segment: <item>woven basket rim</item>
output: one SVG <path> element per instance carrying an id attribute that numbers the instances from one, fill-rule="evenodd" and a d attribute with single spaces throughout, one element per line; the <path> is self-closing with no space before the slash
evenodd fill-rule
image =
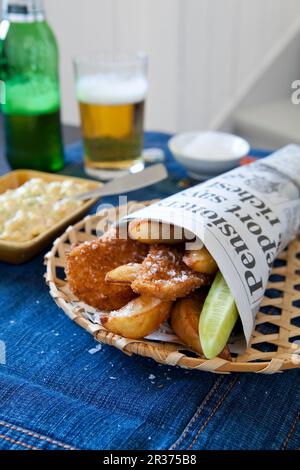
<path id="1" fill-rule="evenodd" d="M 187 347 L 175 345 L 171 343 L 165 343 L 146 340 L 135 340 L 121 337 L 106 330 L 102 325 L 94 324 L 83 315 L 84 309 L 81 302 L 79 306 L 74 306 L 72 302 L 61 289 L 63 284 L 62 280 L 57 279 L 55 274 L 57 267 L 64 268 L 65 264 L 64 262 L 65 258 L 61 258 L 62 254 L 66 252 L 66 244 L 70 244 L 72 238 L 75 240 L 78 234 L 86 233 L 87 227 L 97 223 L 100 220 L 104 220 L 105 215 L 100 212 L 94 215 L 89 215 L 74 225 L 69 227 L 60 237 L 56 239 L 51 250 L 45 257 L 46 272 L 45 277 L 52 297 L 56 303 L 66 314 L 74 322 L 94 336 L 97 341 L 114 346 L 129 355 L 135 354 L 151 358 L 160 363 L 175 366 L 179 366 L 186 369 L 209 371 L 216 373 L 245 372 L 252 372 L 269 374 L 295 368 L 299 368 L 300 364 L 296 364 L 291 359 L 289 360 L 284 354 L 280 355 L 276 354 L 268 360 L 261 360 L 253 362 L 249 361 L 238 361 L 235 358 L 231 361 L 225 359 L 217 358 L 210 360 L 199 357 L 190 357 L 180 351 L 187 351 Z M 90 240 L 94 237 L 90 234 L 87 234 Z M 154 201 L 147 201 L 146 204 L 150 204 Z M 300 243 L 297 241 L 293 241 L 292 243 Z"/>

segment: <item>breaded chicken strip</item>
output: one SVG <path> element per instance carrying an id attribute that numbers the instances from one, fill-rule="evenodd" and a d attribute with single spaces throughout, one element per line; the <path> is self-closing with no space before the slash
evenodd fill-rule
<path id="1" fill-rule="evenodd" d="M 148 255 L 144 260 L 140 269 L 137 277 L 131 284 L 133 291 L 139 294 L 153 297 L 168 301 L 177 300 L 175 299 L 185 297 L 190 293 L 196 289 L 211 282 L 210 276 L 201 273 L 197 273 L 184 264 L 182 260 L 183 254 L 181 250 L 167 245 L 152 245 Z"/>
<path id="2" fill-rule="evenodd" d="M 108 272 L 121 265 L 128 263 L 141 263 L 147 254 L 148 250 L 147 246 L 130 239 L 126 240 L 120 239 L 116 230 L 99 240 L 86 242 L 74 247 L 68 255 L 66 272 L 68 284 L 73 293 L 82 301 L 101 310 L 108 311 L 119 309 L 132 300 L 136 295 L 129 286 L 112 285 L 105 282 L 105 277 Z"/>

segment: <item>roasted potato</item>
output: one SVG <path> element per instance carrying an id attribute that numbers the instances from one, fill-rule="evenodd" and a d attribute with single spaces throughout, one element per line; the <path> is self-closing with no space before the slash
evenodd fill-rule
<path id="1" fill-rule="evenodd" d="M 147 244 L 161 243 L 174 245 L 185 241 L 184 229 L 172 225 L 150 220 L 135 220 L 129 223 L 128 231 L 131 238 L 140 242 Z"/>
<path id="2" fill-rule="evenodd" d="M 141 269 L 141 264 L 134 263 L 130 263 L 125 265 L 120 266 L 113 270 L 107 273 L 105 279 L 106 282 L 117 284 L 124 284 L 131 285 L 131 284 L 137 277 Z"/>
<path id="3" fill-rule="evenodd" d="M 201 355 L 203 355 L 203 351 L 200 343 L 198 327 L 199 323 L 199 318 L 205 299 L 205 295 L 200 294 L 199 297 L 194 296 L 192 297 L 178 300 L 174 305 L 171 312 L 171 325 L 178 338 L 186 345 Z M 228 347 L 226 347 L 219 356 L 230 361 L 231 357 Z"/>
<path id="4" fill-rule="evenodd" d="M 166 320 L 170 312 L 172 306 L 172 302 L 166 302 L 153 298 L 144 296 L 140 296 L 130 302 L 125 306 L 118 310 L 111 312 L 106 316 L 102 316 L 101 321 L 102 325 L 108 330 L 115 334 L 128 338 L 136 339 L 143 338 L 158 328 L 160 324 Z"/>
<path id="5" fill-rule="evenodd" d="M 213 275 L 218 271 L 218 267 L 215 261 L 211 255 L 205 247 L 204 247 L 199 250 L 186 251 L 183 260 L 186 265 L 196 272 Z"/>

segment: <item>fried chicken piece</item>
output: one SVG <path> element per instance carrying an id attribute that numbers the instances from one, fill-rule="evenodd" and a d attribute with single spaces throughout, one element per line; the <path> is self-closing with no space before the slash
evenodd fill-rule
<path id="1" fill-rule="evenodd" d="M 130 263 L 141 263 L 147 254 L 148 250 L 147 246 L 130 239 L 126 240 L 120 239 L 117 231 L 112 231 L 101 239 L 95 241 L 85 242 L 77 246 L 73 247 L 68 256 L 66 272 L 68 284 L 73 293 L 82 301 L 101 310 L 107 311 L 120 309 L 134 298 L 136 297 L 130 286 L 114 285 L 105 282 L 105 277 L 108 272 L 123 264 Z"/>
<path id="2" fill-rule="evenodd" d="M 134 292 L 168 301 L 177 300 L 175 299 L 185 297 L 190 293 L 196 289 L 211 282 L 210 276 L 201 273 L 197 273 L 184 264 L 182 260 L 183 254 L 181 249 L 165 245 L 152 245 L 148 254 L 143 262 L 137 278 L 132 282 L 131 286 Z"/>

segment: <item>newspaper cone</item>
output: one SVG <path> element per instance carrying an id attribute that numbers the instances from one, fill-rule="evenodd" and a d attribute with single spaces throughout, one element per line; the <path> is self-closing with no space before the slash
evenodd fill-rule
<path id="1" fill-rule="evenodd" d="M 300 226 L 300 146 L 288 145 L 267 158 L 237 169 L 183 191 L 128 216 L 128 220 L 141 218 L 160 221 L 181 227 L 197 236 L 206 246 L 216 261 L 235 299 L 242 323 L 247 344 L 253 331 L 255 316 L 258 310 L 265 291 L 272 266 L 276 257 L 296 235 Z"/>

